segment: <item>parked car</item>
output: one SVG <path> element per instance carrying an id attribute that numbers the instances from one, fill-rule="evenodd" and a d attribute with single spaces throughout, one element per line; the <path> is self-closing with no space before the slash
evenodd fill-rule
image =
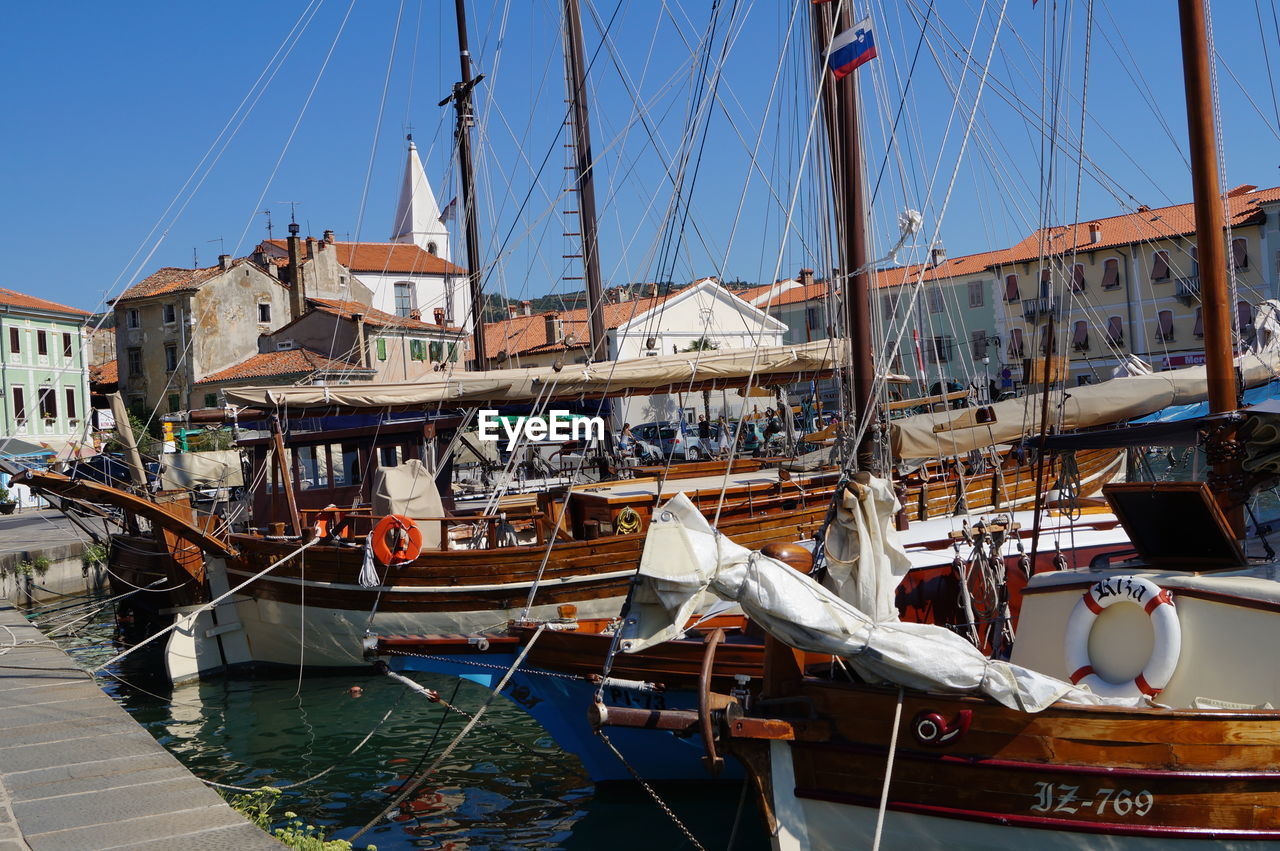
<path id="1" fill-rule="evenodd" d="M 632 433 L 634 437 L 657 448 L 662 457 L 689 460 L 699 460 L 705 455 L 699 447 L 695 427 L 685 427 L 680 423 L 672 421 L 644 423 L 632 427 Z"/>

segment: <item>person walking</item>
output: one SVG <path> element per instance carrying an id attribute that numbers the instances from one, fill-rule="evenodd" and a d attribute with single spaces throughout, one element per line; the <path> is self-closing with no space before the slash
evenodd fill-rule
<path id="1" fill-rule="evenodd" d="M 699 447 L 700 457 L 706 459 L 710 458 L 714 456 L 714 451 L 711 440 L 711 426 L 705 415 L 699 415 L 698 419 L 697 430 L 699 441 Z"/>

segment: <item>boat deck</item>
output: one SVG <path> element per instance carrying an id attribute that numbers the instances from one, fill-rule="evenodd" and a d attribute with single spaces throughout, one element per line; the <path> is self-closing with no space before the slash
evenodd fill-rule
<path id="1" fill-rule="evenodd" d="M 280 849 L 280 844 L 240 816 L 213 790 L 200 781 L 119 706 L 57 646 L 48 640 L 10 605 L 0 606 L 0 829 L 0 849 L 176 848 Z"/>
<path id="2" fill-rule="evenodd" d="M 694 477 L 665 479 L 661 481 L 651 478 L 645 478 L 576 486 L 573 492 L 595 494 L 612 498 L 657 495 L 664 499 L 672 497 L 681 492 L 703 491 L 717 489 L 723 486 L 729 489 L 737 487 L 775 483 L 779 481 L 777 468 L 767 468 L 755 471 L 724 474 L 714 474 Z M 805 476 L 795 476 L 792 480 L 801 486 L 805 485 Z"/>

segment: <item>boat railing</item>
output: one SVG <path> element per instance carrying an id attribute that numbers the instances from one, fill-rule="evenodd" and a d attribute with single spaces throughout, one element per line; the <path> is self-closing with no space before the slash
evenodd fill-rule
<path id="1" fill-rule="evenodd" d="M 520 545 L 540 545 L 545 543 L 544 512 L 534 511 L 516 513 L 506 512 L 496 514 L 471 514 L 435 517 L 409 517 L 424 530 L 433 525 L 438 526 L 439 551 L 463 549 L 492 549 L 513 545 L 509 542 L 522 531 L 533 533 L 533 539 L 519 540 Z M 300 512 L 305 527 L 315 529 L 318 523 L 325 523 L 325 534 L 355 543 L 372 531 L 384 517 L 368 509 L 323 509 L 305 509 Z"/>

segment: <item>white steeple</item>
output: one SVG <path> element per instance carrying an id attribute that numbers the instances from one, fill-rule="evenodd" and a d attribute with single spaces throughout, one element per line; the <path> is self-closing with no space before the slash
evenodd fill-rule
<path id="1" fill-rule="evenodd" d="M 446 260 L 450 260 L 449 247 L 449 233 L 445 224 L 441 222 L 441 212 L 427 178 L 415 144 L 409 135 L 408 152 L 398 204 L 393 225 L 392 241 L 399 243 L 412 243 Z"/>

